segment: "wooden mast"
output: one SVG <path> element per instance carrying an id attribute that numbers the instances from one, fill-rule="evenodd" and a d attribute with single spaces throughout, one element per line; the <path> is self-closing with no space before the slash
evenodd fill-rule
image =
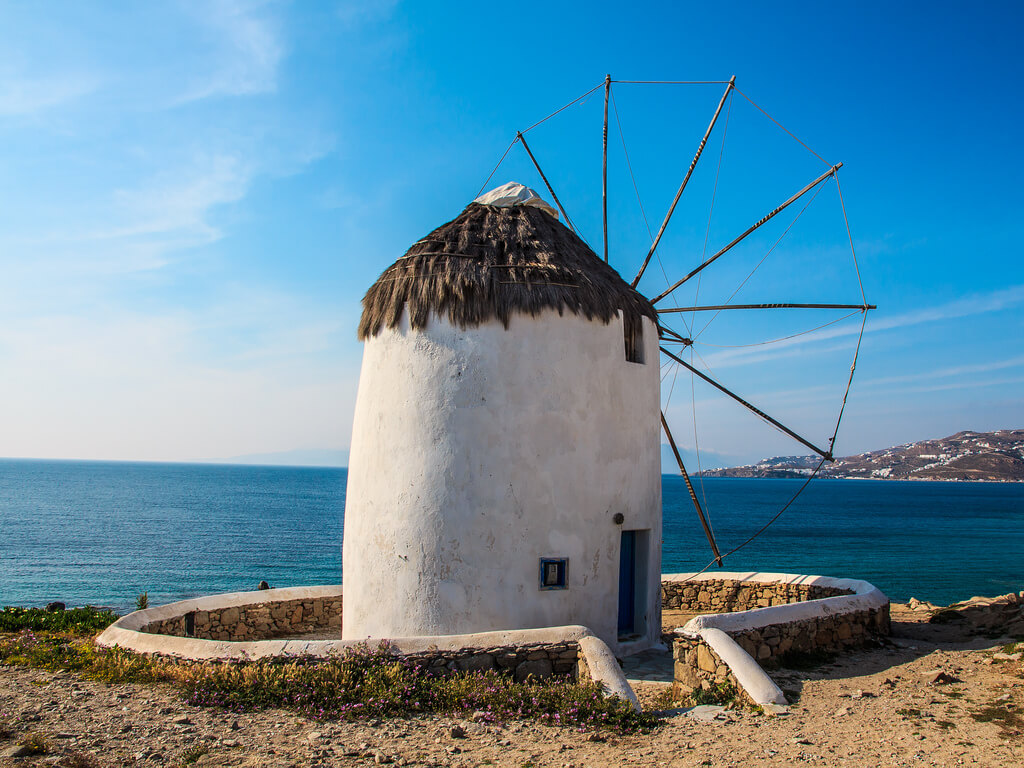
<path id="1" fill-rule="evenodd" d="M 767 214 L 724 247 L 666 290 L 650 301 L 653 305 L 667 296 L 684 283 L 693 277 L 760 227 L 816 186 L 835 174 L 842 166 L 841 162 L 813 181 L 776 208 Z"/>
<path id="2" fill-rule="evenodd" d="M 865 311 L 877 309 L 877 305 L 863 304 L 835 304 L 813 303 L 764 303 L 762 304 L 732 304 L 666 308 L 655 310 L 660 314 L 706 311 L 765 309 L 787 309 L 796 308 L 819 309 L 845 309 Z"/>
<path id="3" fill-rule="evenodd" d="M 666 420 L 664 412 L 661 412 L 661 423 L 677 462 L 678 466 L 698 515 L 704 531 L 719 567 L 723 567 L 723 562 L 713 535 L 684 464 Z"/>
<path id="4" fill-rule="evenodd" d="M 646 269 L 664 233 L 682 194 L 703 151 L 725 103 L 734 85 L 735 75 L 730 80 L 707 129 L 698 147 L 697 151 L 681 184 L 672 202 L 663 222 L 638 273 L 632 282 L 631 287 L 636 288 Z"/>
<path id="5" fill-rule="evenodd" d="M 757 415 L 830 462 L 834 461 L 831 451 L 824 451 L 742 398 L 663 347 L 660 347 L 661 351 L 669 357 L 702 379 L 750 410 Z"/>
<path id="6" fill-rule="evenodd" d="M 522 144 L 547 188 L 563 217 L 567 226 L 575 233 L 575 229 L 560 202 L 551 185 L 529 147 L 522 132 L 517 132 L 517 138 Z"/>
<path id="7" fill-rule="evenodd" d="M 607 177 L 607 156 L 608 134 L 608 115 L 611 80 L 610 74 L 606 74 L 603 117 L 602 188 L 603 220 L 604 244 L 604 262 L 609 263 L 608 235 Z"/>

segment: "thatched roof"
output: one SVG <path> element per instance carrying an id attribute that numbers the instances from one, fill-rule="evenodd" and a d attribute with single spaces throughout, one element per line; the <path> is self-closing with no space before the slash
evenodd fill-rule
<path id="1" fill-rule="evenodd" d="M 402 258 L 389 267 L 366 293 L 358 333 L 362 341 L 378 333 L 382 327 L 396 328 L 406 307 L 412 329 L 425 329 L 431 311 L 464 329 L 498 318 L 507 329 L 512 314 L 537 315 L 547 309 L 566 311 L 608 323 L 621 309 L 629 326 L 637 326 L 642 316 L 658 322 L 653 306 L 625 282 L 615 270 L 601 260 L 579 237 L 549 214 L 533 206 L 496 207 L 473 202 L 456 218 L 415 243 Z"/>

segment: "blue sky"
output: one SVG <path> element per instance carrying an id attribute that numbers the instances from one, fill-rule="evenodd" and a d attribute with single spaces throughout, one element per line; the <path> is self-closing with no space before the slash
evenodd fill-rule
<path id="1" fill-rule="evenodd" d="M 607 71 L 619 79 L 725 79 L 736 74 L 738 87 L 830 163 L 844 162 L 840 177 L 867 299 L 881 308 L 869 316 L 859 366 L 836 451 L 848 453 L 970 429 L 1012 428 L 1024 425 L 1024 278 L 1018 232 L 1021 215 L 1020 5 L 931 3 L 761 4 L 623 4 L 335 3 L 1 3 L 0 27 L 0 456 L 175 460 L 348 447 L 361 351 L 354 332 L 364 289 L 417 238 L 456 215 L 474 197 L 514 134 L 600 82 Z M 653 295 L 828 167 L 734 93 L 641 287 Z M 716 318 L 694 348 L 697 362 L 769 412 L 821 443 L 831 432 L 859 328 L 856 317 L 778 345 L 746 346 L 816 327 L 838 315 L 797 311 L 773 315 L 733 312 Z M 615 104 L 643 208 L 656 230 L 722 91 L 721 86 L 614 86 Z M 860 296 L 835 187 L 830 181 L 735 297 L 735 301 L 858 301 Z M 667 369 L 663 395 L 677 438 L 692 451 L 698 439 L 704 466 L 805 451 L 701 384 Z M 526 135 L 587 241 L 600 250 L 600 92 Z M 651 243 L 627 169 L 614 113 L 610 138 L 611 262 L 630 280 Z M 794 220 L 793 206 L 678 294 L 679 303 L 725 301 Z M 517 146 L 492 180 L 543 186 Z"/>

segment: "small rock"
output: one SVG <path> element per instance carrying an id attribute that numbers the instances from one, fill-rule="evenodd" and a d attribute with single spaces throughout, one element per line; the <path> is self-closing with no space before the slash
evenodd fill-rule
<path id="1" fill-rule="evenodd" d="M 222 739 L 221 744 L 226 747 L 232 748 L 239 747 L 240 743 L 236 740 L 232 739 Z"/>
<path id="2" fill-rule="evenodd" d="M 959 678 L 949 675 L 944 672 L 939 672 L 928 680 L 928 685 L 944 685 L 962 682 Z"/>
<path id="3" fill-rule="evenodd" d="M 45 610 L 52 613 L 57 612 L 65 611 L 66 608 L 65 603 L 59 601 L 55 601 L 47 604 Z"/>
<path id="4" fill-rule="evenodd" d="M 449 729 L 448 734 L 451 738 L 461 739 L 466 737 L 466 732 L 461 726 L 455 725 Z"/>
<path id="5" fill-rule="evenodd" d="M 833 717 L 839 717 L 848 715 L 852 712 L 851 708 L 847 707 L 841 707 L 834 713 Z"/>
<path id="6" fill-rule="evenodd" d="M 792 744 L 799 745 L 811 745 L 814 743 L 805 737 L 796 737 L 790 740 Z"/>
<path id="7" fill-rule="evenodd" d="M 607 741 L 606 737 L 597 732 L 589 734 L 586 741 L 601 743 Z"/>
<path id="8" fill-rule="evenodd" d="M 161 715 L 168 715 L 172 713 L 172 707 L 168 707 L 164 706 L 166 707 L 162 707 L 157 711 Z"/>
<path id="9" fill-rule="evenodd" d="M 229 726 L 230 730 L 234 731 L 238 731 L 241 728 L 237 720 L 233 720 Z"/>
<path id="10" fill-rule="evenodd" d="M 1020 652 L 1016 652 L 1011 654 L 1000 652 L 992 654 L 992 659 L 1002 661 L 1017 661 L 1021 660 L 1024 653 Z"/>
<path id="11" fill-rule="evenodd" d="M 172 719 L 172 723 L 176 725 L 188 725 L 193 724 L 188 715 L 181 715 Z"/>
<path id="12" fill-rule="evenodd" d="M 258 590 L 268 590 L 271 588 L 270 587 L 267 581 L 263 580 L 261 580 L 258 585 Z"/>

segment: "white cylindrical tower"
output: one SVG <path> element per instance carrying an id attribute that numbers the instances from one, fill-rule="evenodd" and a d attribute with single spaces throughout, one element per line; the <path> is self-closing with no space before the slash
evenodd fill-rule
<path id="1" fill-rule="evenodd" d="M 660 481 L 658 337 L 654 309 L 566 227 L 530 189 L 508 185 L 471 204 L 460 216 L 415 244 L 366 294 L 360 332 L 365 345 L 351 444 L 344 531 L 344 639 L 386 638 L 584 624 L 621 654 L 649 647 L 660 637 L 661 488 Z"/>

